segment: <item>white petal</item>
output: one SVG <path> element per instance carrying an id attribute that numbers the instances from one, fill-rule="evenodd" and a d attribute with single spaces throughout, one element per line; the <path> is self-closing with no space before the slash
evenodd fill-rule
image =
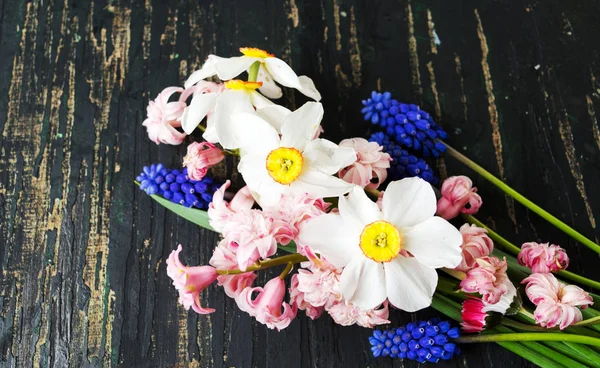
<path id="1" fill-rule="evenodd" d="M 238 147 L 242 147 L 247 152 L 260 153 L 266 155 L 271 151 L 279 147 L 280 143 L 279 135 L 274 127 L 266 121 L 254 113 L 244 113 L 234 114 L 232 118 L 234 130 L 232 133 L 235 141 L 239 143 Z"/>
<path id="2" fill-rule="evenodd" d="M 301 151 L 303 151 L 307 143 L 314 138 L 316 132 L 319 128 L 324 112 L 323 107 L 320 103 L 314 102 L 306 102 L 303 106 L 296 110 L 286 117 L 281 128 L 282 136 L 282 145 L 285 147 L 293 147 Z"/>
<path id="3" fill-rule="evenodd" d="M 340 289 L 346 301 L 352 303 L 362 309 L 367 310 L 375 308 L 385 301 L 386 297 L 386 282 L 383 264 L 371 260 L 361 255 L 353 258 L 343 270 L 340 279 Z"/>
<path id="4" fill-rule="evenodd" d="M 190 104 L 185 110 L 182 119 L 182 128 L 187 134 L 191 134 L 210 111 L 214 109 L 218 95 L 215 93 L 206 93 L 194 95 Z"/>
<path id="5" fill-rule="evenodd" d="M 303 156 L 312 167 L 322 172 L 332 175 L 336 173 L 341 169 L 354 163 L 357 158 L 355 150 L 351 147 L 341 147 L 330 141 L 325 139 L 317 138 L 308 142 L 303 151 Z"/>
<path id="6" fill-rule="evenodd" d="M 308 193 L 311 197 L 316 198 L 338 197 L 350 191 L 355 185 L 348 183 L 343 180 L 309 168 L 302 172 L 302 173 L 298 179 L 290 184 L 289 188 L 291 192 L 298 194 Z"/>
<path id="7" fill-rule="evenodd" d="M 207 120 L 207 124 L 206 129 L 202 136 L 205 141 L 212 143 L 219 143 L 218 135 L 217 134 L 215 124 L 214 113 L 208 115 Z"/>
<path id="8" fill-rule="evenodd" d="M 431 305 L 432 297 L 435 291 L 437 284 L 438 277 L 437 272 L 433 269 L 423 265 L 414 258 L 408 258 L 399 256 L 391 261 L 384 264 L 385 274 L 386 290 L 387 296 L 391 304 L 397 308 L 409 312 L 414 312 L 425 308 Z"/>
<path id="9" fill-rule="evenodd" d="M 239 128 L 233 120 L 232 116 L 239 113 L 253 113 L 254 109 L 251 104 L 249 96 L 246 92 L 235 90 L 229 90 L 222 93 L 219 97 L 214 111 L 215 119 L 214 124 L 219 141 L 224 148 L 229 149 L 235 149 L 240 147 L 243 136 L 239 133 Z"/>
<path id="10" fill-rule="evenodd" d="M 263 83 L 259 90 L 262 94 L 271 99 L 277 99 L 281 98 L 283 94 L 281 89 L 274 81 L 270 74 L 266 71 L 265 67 L 261 64 L 258 74 L 257 78 L 257 82 L 261 82 Z"/>
<path id="11" fill-rule="evenodd" d="M 244 56 L 239 57 L 223 58 L 215 65 L 218 77 L 222 80 L 228 80 L 232 79 L 236 77 L 249 68 L 254 62 L 258 60 L 257 58 L 248 57 Z"/>
<path id="12" fill-rule="evenodd" d="M 429 183 L 420 178 L 414 177 L 392 182 L 387 187 L 384 194 L 382 208 L 385 219 L 400 228 L 413 226 L 434 216 L 437 204 L 435 194 Z"/>
<path id="13" fill-rule="evenodd" d="M 242 156 L 238 165 L 238 169 L 248 187 L 253 193 L 256 200 L 261 206 L 266 206 L 278 202 L 284 189 L 282 185 L 274 181 L 268 174 L 265 165 L 266 156 L 259 154 L 247 154 Z"/>
<path id="14" fill-rule="evenodd" d="M 338 205 L 340 214 L 344 219 L 344 221 L 352 226 L 362 230 L 365 226 L 382 218 L 382 214 L 376 203 L 375 203 L 369 199 L 363 189 L 355 185 L 348 195 L 339 197 L 339 203 Z"/>
<path id="15" fill-rule="evenodd" d="M 458 266 L 462 259 L 462 253 L 460 247 L 462 243 L 462 235 L 456 228 L 447 221 L 440 217 L 436 216 L 412 227 L 404 229 L 402 233 L 402 246 L 417 258 L 420 263 L 432 268 L 439 268 L 443 267 L 454 268 Z M 386 190 L 384 197 L 388 194 Z"/>
<path id="16" fill-rule="evenodd" d="M 280 105 L 275 104 L 261 108 L 256 111 L 258 115 L 268 122 L 279 132 L 281 131 L 281 127 L 284 119 L 287 115 L 291 114 L 290 110 Z"/>
<path id="17" fill-rule="evenodd" d="M 301 86 L 300 81 L 298 77 L 288 64 L 281 60 L 274 57 L 264 59 L 264 64 L 268 72 L 273 78 L 277 82 L 282 85 L 287 87 L 299 89 Z"/>
<path id="18" fill-rule="evenodd" d="M 298 237 L 298 243 L 304 246 L 308 246 L 318 253 L 322 255 L 336 266 L 340 268 L 345 266 L 351 261 L 353 257 L 360 256 L 361 251 L 358 245 L 360 233 L 355 229 L 347 225 L 339 214 L 330 213 L 313 218 L 307 221 L 302 227 Z"/>
<path id="19" fill-rule="evenodd" d="M 256 109 L 260 109 L 266 107 L 275 105 L 274 103 L 259 93 L 254 91 L 250 92 L 249 93 L 250 99 L 252 104 Z"/>
<path id="20" fill-rule="evenodd" d="M 299 76 L 300 86 L 299 91 L 303 94 L 315 100 L 316 101 L 320 101 L 321 99 L 321 95 L 316 88 L 314 82 L 309 77 L 305 76 Z"/>
<path id="21" fill-rule="evenodd" d="M 224 59 L 215 55 L 209 55 L 206 61 L 200 69 L 192 73 L 183 86 L 187 89 L 194 85 L 200 81 L 213 76 L 217 74 L 217 71 L 215 65 L 220 61 Z"/>

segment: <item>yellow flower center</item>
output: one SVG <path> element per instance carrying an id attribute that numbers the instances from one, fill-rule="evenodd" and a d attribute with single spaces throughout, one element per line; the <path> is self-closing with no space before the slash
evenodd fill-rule
<path id="1" fill-rule="evenodd" d="M 363 230 L 360 237 L 360 246 L 365 256 L 377 262 L 389 262 L 397 256 L 402 248 L 402 241 L 400 233 L 395 226 L 385 221 L 375 221 L 375 222 L 368 224 Z"/>
<path id="2" fill-rule="evenodd" d="M 266 160 L 266 167 L 269 174 L 276 182 L 286 185 L 291 183 L 297 179 L 300 175 L 303 167 L 303 157 L 301 152 L 294 148 L 280 147 L 270 152 Z"/>
<path id="3" fill-rule="evenodd" d="M 274 57 L 274 55 L 269 53 L 264 50 L 256 48 L 247 47 L 243 47 L 238 50 L 244 55 L 250 57 L 263 58 Z"/>
<path id="4" fill-rule="evenodd" d="M 231 80 L 224 82 L 224 84 L 227 89 L 234 90 L 239 90 L 246 91 L 248 92 L 253 91 L 261 87 L 262 86 L 262 82 L 253 82 L 238 80 Z"/>

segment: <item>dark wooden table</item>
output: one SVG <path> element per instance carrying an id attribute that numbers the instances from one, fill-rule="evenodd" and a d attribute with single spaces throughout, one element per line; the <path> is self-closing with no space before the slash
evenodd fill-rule
<path id="1" fill-rule="evenodd" d="M 398 100 L 417 103 L 434 115 L 451 134 L 448 141 L 535 201 L 595 240 L 599 235 L 595 219 L 600 210 L 600 134 L 596 112 L 600 110 L 600 6 L 594 1 L 428 1 L 382 0 L 160 1 L 0 0 L 0 349 L 0 367 L 24 366 L 225 367 L 397 367 L 417 364 L 370 357 L 367 328 L 336 326 L 327 315 L 313 322 L 303 315 L 281 334 L 267 329 L 239 311 L 220 289 L 212 288 L 202 298 L 218 311 L 204 318 L 177 306 L 176 293 L 165 272 L 165 259 L 178 243 L 186 245 L 185 262 L 207 263 L 218 236 L 196 227 L 162 208 L 135 187 L 132 181 L 143 166 L 158 161 L 172 167 L 179 165 L 185 148 L 150 143 L 141 124 L 147 103 L 165 86 L 180 84 L 211 53 L 231 57 L 240 46 L 264 47 L 290 63 L 297 72 L 311 76 L 324 97 L 326 135 L 333 139 L 366 134 L 369 127 L 360 117 L 360 101 L 374 89 L 390 90 Z M 473 177 L 484 200 L 481 218 L 515 243 L 533 240 L 558 242 L 570 252 L 572 269 L 598 279 L 598 257 L 511 200 L 449 157 L 437 165 L 441 175 L 466 174 Z M 495 345 L 465 347 L 463 358 L 439 366 L 489 367 L 528 366 L 532 365 Z M 415 318 L 437 315 L 429 309 L 414 316 L 394 310 L 391 315 L 394 327 Z M 294 108 L 303 102 L 302 96 L 286 90 L 283 102 Z"/>

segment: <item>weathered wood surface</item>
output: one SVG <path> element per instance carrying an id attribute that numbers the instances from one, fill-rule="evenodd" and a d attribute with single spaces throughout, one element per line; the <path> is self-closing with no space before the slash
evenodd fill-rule
<path id="1" fill-rule="evenodd" d="M 148 100 L 168 85 L 178 85 L 212 53 L 235 56 L 238 46 L 259 46 L 288 61 L 300 73 L 312 76 L 324 97 L 328 138 L 365 134 L 368 128 L 359 115 L 359 101 L 376 88 L 391 90 L 397 99 L 419 103 L 450 131 L 449 142 L 591 238 L 599 237 L 594 214 L 600 213 L 600 138 L 596 110 L 600 111 L 599 4 L 591 1 L 414 1 L 288 0 L 284 1 L 30 0 L 0 0 L 0 215 L 0 366 L 100 366 L 297 367 L 412 366 L 416 364 L 369 357 L 368 329 L 335 326 L 327 316 L 313 322 L 302 316 L 282 333 L 272 332 L 240 312 L 221 290 L 211 288 L 202 300 L 219 311 L 201 318 L 178 307 L 175 293 L 165 273 L 165 258 L 179 242 L 187 246 L 185 260 L 191 263 L 207 263 L 217 235 L 197 228 L 161 208 L 134 187 L 132 180 L 145 164 L 160 161 L 173 167 L 179 165 L 184 149 L 150 143 L 141 124 Z M 517 244 L 527 240 L 553 241 L 569 249 L 572 268 L 598 279 L 598 258 L 473 175 L 485 202 L 481 217 Z M 440 366 L 531 366 L 526 362 L 494 345 L 466 348 L 463 358 Z M 473 174 L 448 158 L 438 166 L 442 174 Z M 286 90 L 284 102 L 293 107 L 302 103 L 301 97 Z M 391 313 L 394 325 L 415 318 L 397 311 Z M 417 316 L 432 316 L 431 310 Z"/>

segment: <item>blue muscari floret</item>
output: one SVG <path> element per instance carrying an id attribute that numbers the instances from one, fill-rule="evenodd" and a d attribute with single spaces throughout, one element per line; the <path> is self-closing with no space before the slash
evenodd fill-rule
<path id="1" fill-rule="evenodd" d="M 369 337 L 372 352 L 374 357 L 389 356 L 393 358 L 408 359 L 417 361 L 421 363 L 429 362 L 436 363 L 440 360 L 448 360 L 460 354 L 460 348 L 450 340 L 459 337 L 461 331 L 456 327 L 452 327 L 449 322 L 435 318 L 428 321 L 422 321 L 408 324 L 399 328 L 384 331 L 374 330 L 372 337 Z"/>
<path id="2" fill-rule="evenodd" d="M 373 134 L 369 137 L 369 141 L 377 142 L 381 146 L 383 146 L 383 151 L 389 153 L 392 158 L 388 171 L 388 175 L 391 180 L 398 180 L 407 177 L 412 177 L 417 176 L 435 185 L 439 182 L 433 171 L 423 159 L 418 158 L 402 148 L 394 142 L 383 132 L 378 132 Z"/>
<path id="3" fill-rule="evenodd" d="M 440 126 L 436 124 L 431 116 L 426 112 L 420 109 L 418 105 L 401 103 L 394 99 L 393 100 L 390 92 L 380 93 L 373 91 L 370 98 L 362 101 L 364 108 L 360 111 L 364 114 L 364 119 L 383 128 L 386 134 L 394 138 L 396 142 L 403 146 L 412 150 L 416 153 L 422 153 L 425 158 L 430 157 L 439 157 L 441 153 L 446 151 L 445 145 L 435 140 L 439 138 L 443 140 L 447 138 L 447 134 Z"/>
<path id="4" fill-rule="evenodd" d="M 167 170 L 163 164 L 153 164 L 143 168 L 143 172 L 136 179 L 140 184 L 140 188 L 149 195 L 156 194 L 161 196 L 175 203 L 183 205 L 187 207 L 196 207 L 204 210 L 208 209 L 208 205 L 212 200 L 212 196 L 219 186 L 210 176 L 206 176 L 200 181 L 191 180 L 188 175 L 187 168 L 180 170 L 175 169 L 171 170 Z"/>

